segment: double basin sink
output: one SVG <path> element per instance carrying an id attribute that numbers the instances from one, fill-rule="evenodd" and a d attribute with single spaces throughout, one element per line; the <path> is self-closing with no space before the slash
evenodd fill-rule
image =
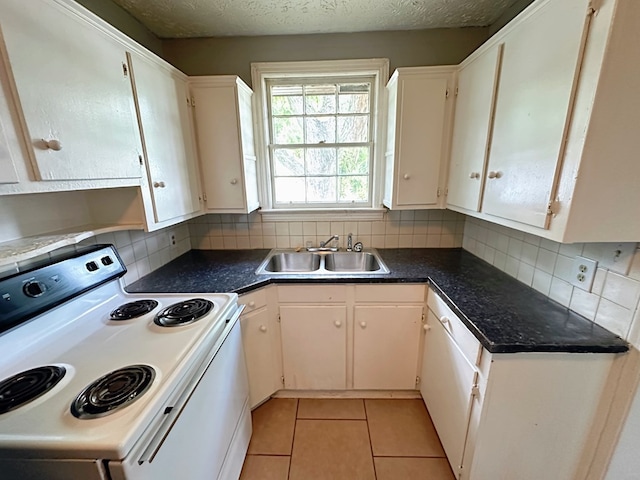
<path id="1" fill-rule="evenodd" d="M 367 249 L 362 252 L 324 252 L 320 253 L 298 252 L 291 250 L 272 250 L 258 268 L 255 274 L 267 274 L 272 275 L 276 274 L 319 275 L 388 274 L 389 270 L 375 249 Z"/>

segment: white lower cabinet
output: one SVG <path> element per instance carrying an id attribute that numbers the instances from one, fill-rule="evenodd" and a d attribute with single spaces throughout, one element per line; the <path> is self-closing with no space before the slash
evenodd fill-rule
<path id="1" fill-rule="evenodd" d="M 282 368 L 279 325 L 277 321 L 277 317 L 268 301 L 269 296 L 274 289 L 269 287 L 240 296 L 239 303 L 246 307 L 240 318 L 241 328 L 250 389 L 250 407 L 254 408 L 269 398 L 273 393 L 282 388 Z"/>
<path id="2" fill-rule="evenodd" d="M 584 450 L 587 438 L 592 435 L 601 397 L 615 356 L 603 354 L 557 353 L 491 353 L 482 348 L 460 320 L 436 294 L 430 290 L 429 294 L 421 386 L 421 392 L 454 473 L 462 480 L 510 479 L 527 480 L 551 479 L 558 480 L 573 480 L 581 463 L 587 461 Z"/>
<path id="3" fill-rule="evenodd" d="M 353 389 L 376 389 L 410 390 L 416 388 L 416 371 L 419 355 L 421 322 L 423 307 L 419 306 L 354 306 L 353 351 Z"/>
<path id="4" fill-rule="evenodd" d="M 297 306 L 280 306 L 280 312 L 283 358 L 284 385 L 286 389 L 299 389 L 342 390 L 347 388 L 346 366 L 347 356 L 347 337 L 346 306 L 324 305 L 301 305 Z"/>

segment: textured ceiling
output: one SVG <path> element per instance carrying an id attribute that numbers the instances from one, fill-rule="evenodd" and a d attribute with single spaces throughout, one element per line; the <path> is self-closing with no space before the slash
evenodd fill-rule
<path id="1" fill-rule="evenodd" d="M 140 21 L 157 36 L 163 38 L 179 38 L 221 36 L 239 36 L 349 32 L 388 30 L 406 30 L 491 25 L 515 0 L 113 0 Z"/>

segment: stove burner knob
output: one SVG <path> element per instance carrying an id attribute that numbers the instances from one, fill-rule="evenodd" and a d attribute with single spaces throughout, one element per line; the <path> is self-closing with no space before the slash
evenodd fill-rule
<path id="1" fill-rule="evenodd" d="M 26 283 L 23 287 L 24 294 L 30 297 L 35 298 L 40 296 L 44 294 L 46 290 L 46 286 L 41 282 L 35 280 Z"/>

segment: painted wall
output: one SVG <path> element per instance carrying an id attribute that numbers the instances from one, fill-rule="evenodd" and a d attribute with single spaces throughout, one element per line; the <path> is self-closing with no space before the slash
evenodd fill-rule
<path id="1" fill-rule="evenodd" d="M 164 39 L 162 43 L 165 59 L 188 75 L 206 75 L 229 74 L 239 75 L 247 84 L 251 84 L 250 63 L 255 62 L 334 60 L 365 58 L 390 58 L 390 71 L 402 66 L 456 65 L 484 42 L 489 36 L 489 28 L 466 28 L 462 29 L 439 29 L 427 30 L 279 36 L 235 37 L 219 37 L 192 39 Z"/>
<path id="2" fill-rule="evenodd" d="M 489 35 L 491 36 L 494 34 L 534 1 L 535 0 L 515 0 L 512 6 L 507 9 L 507 11 L 492 24 L 489 29 Z"/>
<path id="3" fill-rule="evenodd" d="M 113 26 L 150 50 L 158 55 L 162 56 L 162 42 L 150 31 L 136 19 L 123 9 L 110 0 L 74 0 Z"/>

